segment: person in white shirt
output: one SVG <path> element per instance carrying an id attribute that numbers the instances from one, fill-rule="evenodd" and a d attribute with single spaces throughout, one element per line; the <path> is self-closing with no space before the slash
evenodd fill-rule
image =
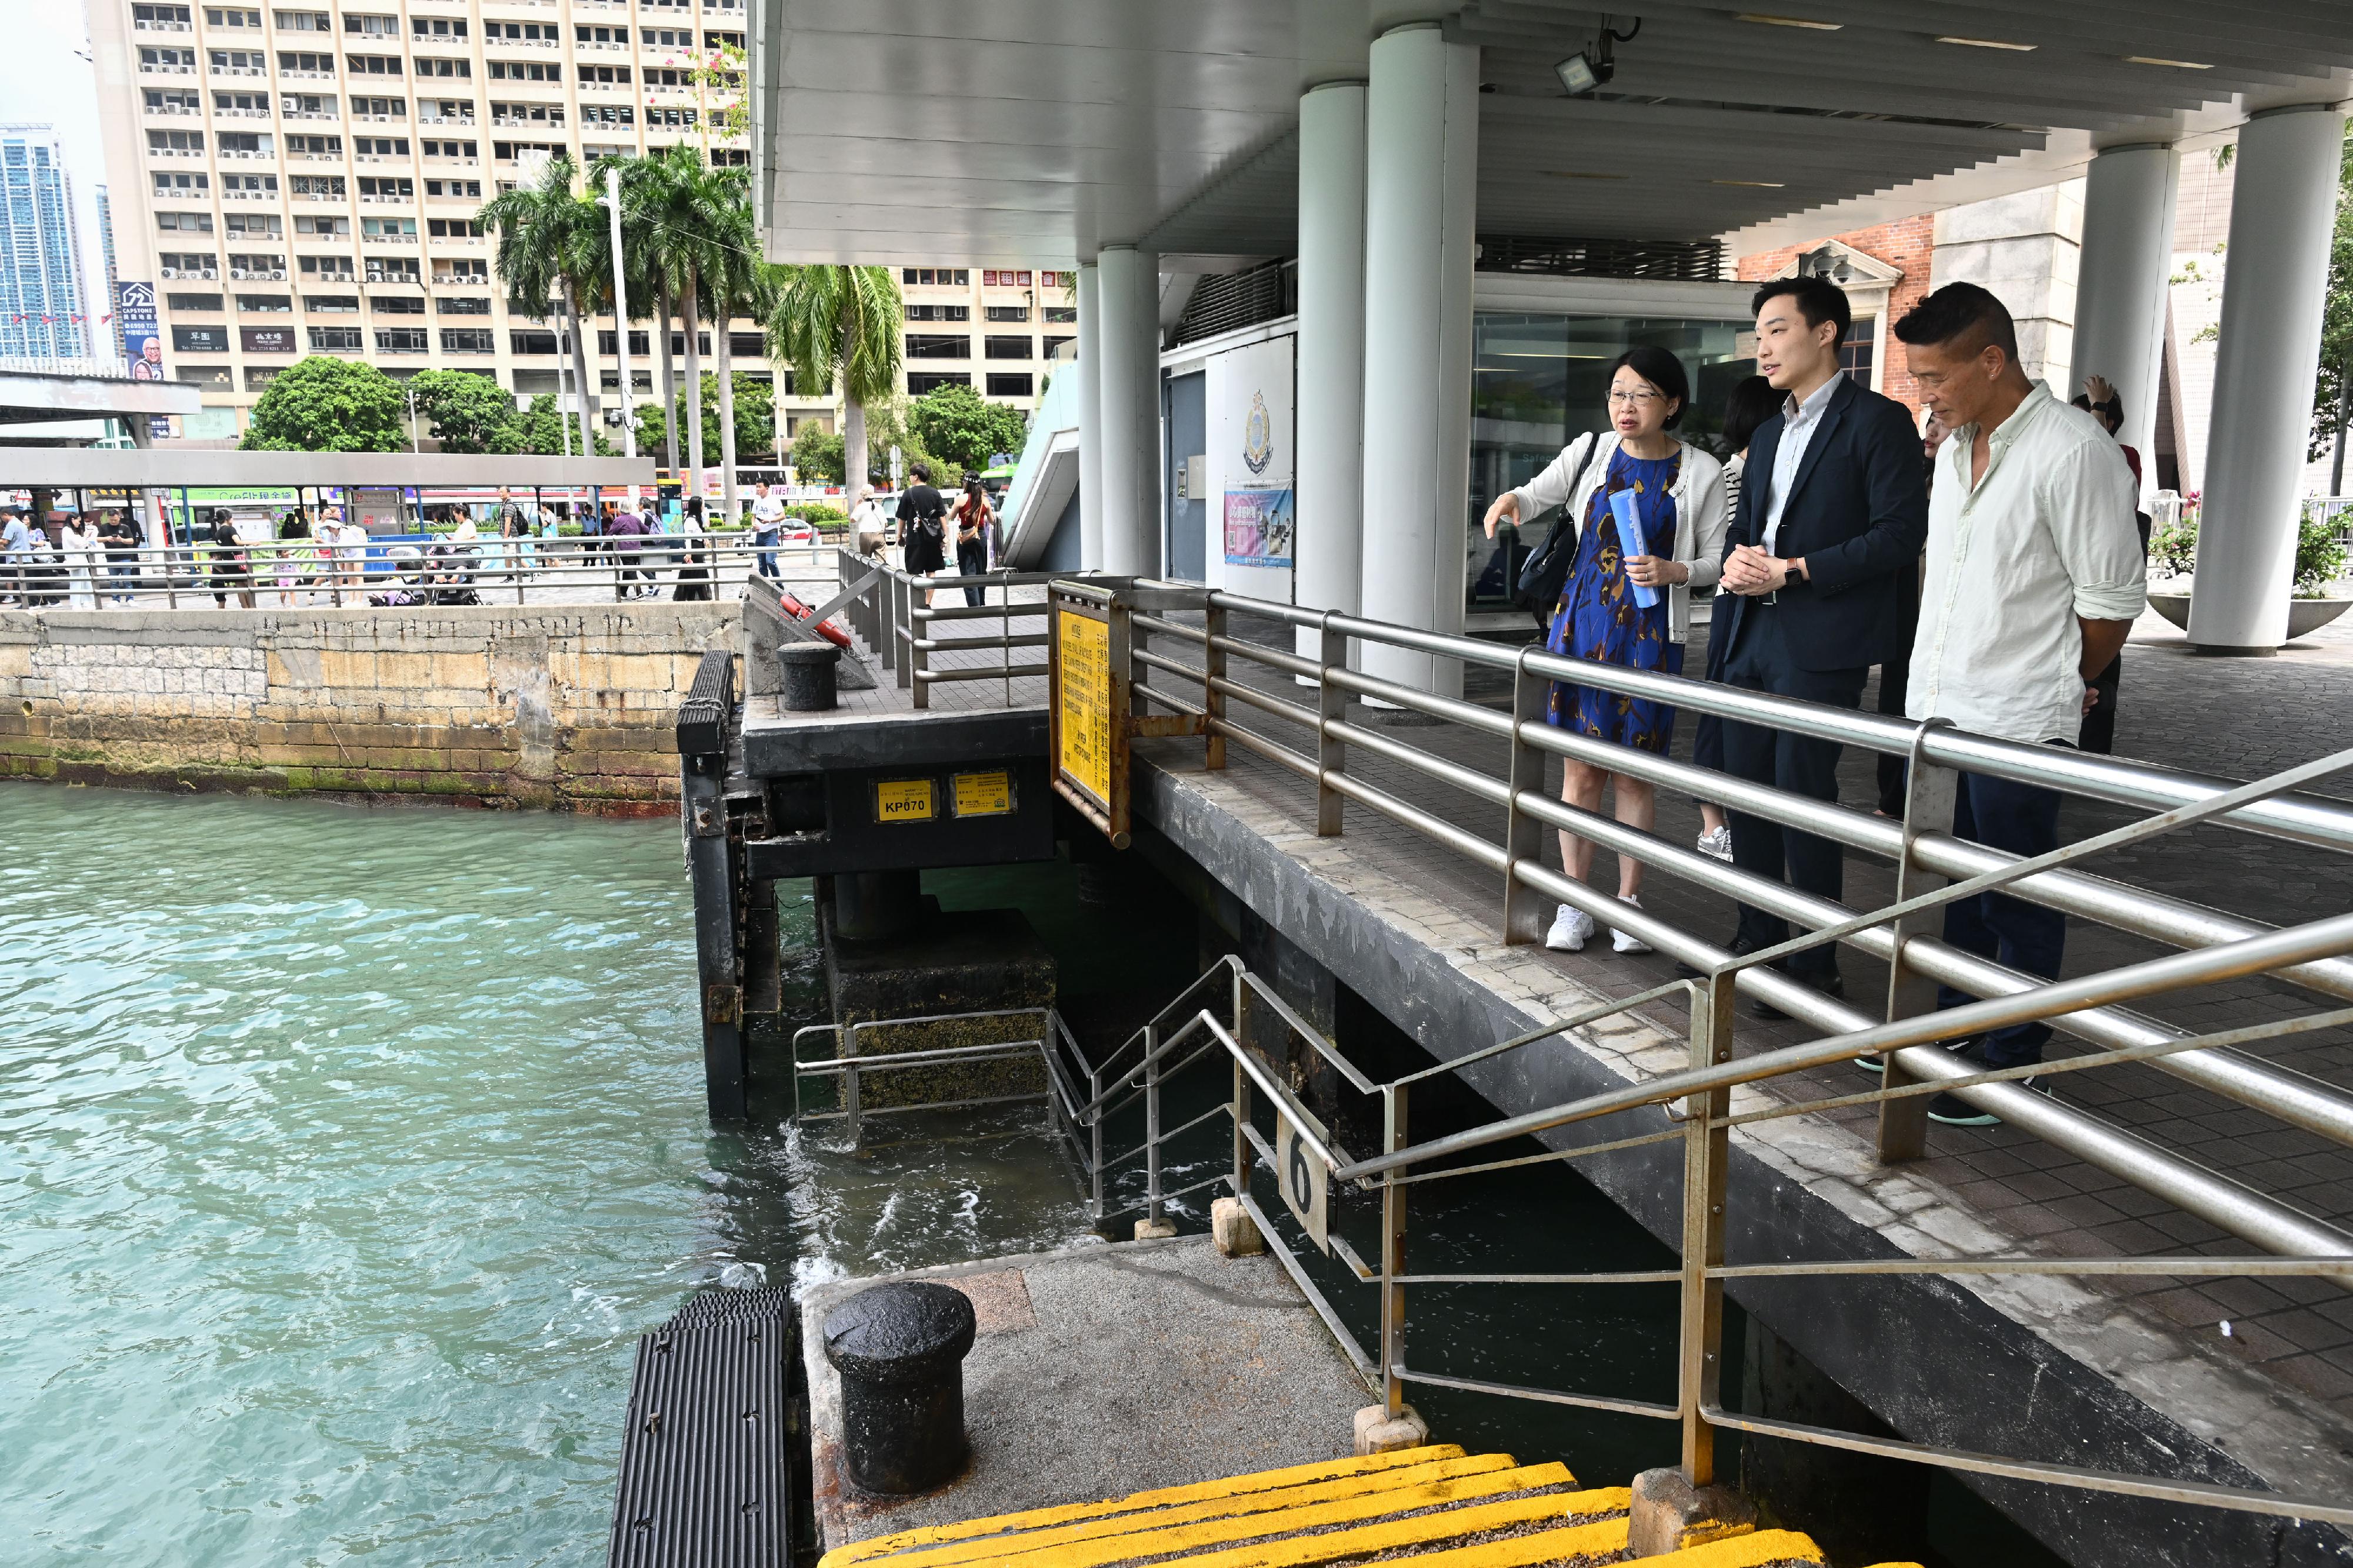
<path id="1" fill-rule="evenodd" d="M 2116 658 L 2146 601 L 2144 563 L 2134 523 L 2134 482 L 2120 451 L 2097 419 L 2060 401 L 2020 368 L 2012 318 L 1991 292 L 1959 282 L 1934 291 L 1894 327 L 1927 408 L 1952 433 L 1936 458 L 1918 630 L 1911 663 L 1906 713 L 1911 720 L 1945 719 L 1962 729 L 2027 743 L 2073 744 L 2093 692 L 2087 682 Z M 1947 907 L 1946 941 L 2029 974 L 2055 979 L 2063 952 L 2064 920 L 2059 912 L 1989 892 Z M 1954 834 L 2027 858 L 2057 847 L 2060 797 L 2054 789 L 1967 773 L 1957 779 Z M 1993 1070 L 2039 1062 L 2051 1028 L 2038 1023 L 2009 1026 L 1963 1043 L 1959 1056 Z M 1955 1125 L 1992 1125 L 1998 1119 L 1945 1093 L 1931 1101 L 1931 1119 Z M 1941 1006 L 1974 999 L 1946 987 Z"/>
<path id="2" fill-rule="evenodd" d="M 858 501 L 853 510 L 851 526 L 860 557 L 881 558 L 884 552 L 889 521 L 871 487 L 860 487 Z"/>
<path id="3" fill-rule="evenodd" d="M 756 570 L 760 575 L 775 578 L 779 575 L 776 549 L 786 508 L 783 500 L 771 494 L 769 484 L 764 481 L 757 484 L 751 511 L 753 525 L 753 542 L 759 551 Z"/>

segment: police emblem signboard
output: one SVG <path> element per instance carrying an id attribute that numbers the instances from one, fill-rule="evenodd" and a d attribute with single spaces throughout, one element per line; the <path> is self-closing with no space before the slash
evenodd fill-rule
<path id="1" fill-rule="evenodd" d="M 1217 414 L 1220 438 L 1229 447 L 1220 512 L 1224 561 L 1229 565 L 1289 568 L 1293 559 L 1293 430 L 1294 341 L 1288 336 L 1238 349 L 1223 356 L 1221 374 L 1217 379 L 1223 405 Z"/>

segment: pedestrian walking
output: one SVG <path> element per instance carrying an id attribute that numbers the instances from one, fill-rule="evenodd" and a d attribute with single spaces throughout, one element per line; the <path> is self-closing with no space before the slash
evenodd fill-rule
<path id="1" fill-rule="evenodd" d="M 96 525 L 100 548 L 105 557 L 109 603 L 135 603 L 133 592 L 139 577 L 138 553 L 140 542 L 137 529 L 127 511 L 111 509 L 100 515 Z"/>
<path id="2" fill-rule="evenodd" d="M 978 475 L 967 476 L 963 491 L 952 511 L 955 528 L 957 572 L 960 576 L 974 579 L 985 577 L 988 569 L 987 532 L 993 511 Z M 967 606 L 978 606 L 986 603 L 985 584 L 972 581 L 964 588 Z"/>
<path id="3" fill-rule="evenodd" d="M 1712 586 L 1719 574 L 1725 523 L 1723 467 L 1713 455 L 1672 435 L 1689 402 L 1688 376 L 1674 353 L 1646 344 L 1621 354 L 1612 368 L 1607 398 L 1610 429 L 1581 436 L 1529 483 L 1498 497 L 1484 517 L 1486 533 L 1564 503 L 1579 523 L 1577 553 L 1551 623 L 1546 647 L 1558 656 L 1680 675 L 1690 626 L 1690 594 Z M 1555 682 L 1545 716 L 1550 723 L 1611 744 L 1664 755 L 1672 740 L 1675 713 L 1672 706 L 1589 687 Z M 1562 799 L 1583 811 L 1599 813 L 1605 784 L 1613 792 L 1616 820 L 1647 833 L 1655 822 L 1655 788 L 1648 782 L 1572 757 L 1564 761 Z M 1545 939 L 1549 948 L 1578 952 L 1599 928 L 1592 916 L 1564 902 Z M 1562 829 L 1559 838 L 1566 874 L 1581 883 L 1591 870 L 1592 841 Z M 1618 856 L 1619 900 L 1639 910 L 1643 865 L 1632 856 Z M 1612 945 L 1620 953 L 1650 951 L 1637 934 L 1613 927 Z"/>
<path id="4" fill-rule="evenodd" d="M 75 516 L 66 520 L 58 545 L 67 573 L 69 607 L 94 611 L 99 605 L 95 589 L 99 543 L 95 521 Z"/>
<path id="5" fill-rule="evenodd" d="M 860 557 L 880 559 L 884 555 L 889 521 L 871 486 L 860 486 L 852 510 L 850 525 Z"/>
<path id="6" fill-rule="evenodd" d="M 7 602 L 21 605 L 26 605 L 28 595 L 26 569 L 31 555 L 31 529 L 23 509 L 9 505 L 0 513 L 0 595 Z"/>
<path id="7" fill-rule="evenodd" d="M 1732 455 L 1725 466 L 1725 515 L 1727 524 L 1736 515 L 1751 445 L 1756 431 L 1778 410 L 1780 398 L 1765 376 L 1750 375 L 1736 384 L 1726 400 L 1722 436 Z M 1699 852 L 1721 861 L 1730 862 L 1732 851 L 1728 818 L 1722 805 L 1713 801 L 1694 800 L 1702 815 L 1702 830 L 1694 846 Z M 1721 718 L 1703 713 L 1695 721 L 1692 758 L 1695 766 L 1724 772 Z M 1722 657 L 1728 645 L 1725 626 L 1712 608 L 1705 666 L 1706 679 L 1721 681 Z"/>
<path id="8" fill-rule="evenodd" d="M 354 517 L 330 510 L 328 514 L 333 529 L 336 579 L 343 589 L 356 595 L 364 591 L 367 574 L 366 558 L 369 537 L 366 528 Z"/>
<path id="9" fill-rule="evenodd" d="M 1904 591 L 1898 576 L 1914 572 L 1926 531 L 1926 502 L 1913 419 L 1905 406 L 1862 386 L 1841 369 L 1840 350 L 1852 321 L 1847 297 L 1828 280 L 1811 277 L 1767 281 L 1756 291 L 1759 368 L 1784 398 L 1782 409 L 1757 429 L 1724 561 L 1715 637 L 1724 640 L 1720 679 L 1738 689 L 1857 709 L 1871 668 L 1901 655 Z M 1721 727 L 1725 763 L 1733 775 L 1823 801 L 1836 801 L 1838 743 L 1728 721 Z M 1729 814 L 1734 862 L 1744 869 L 1833 901 L 1842 894 L 1842 858 L 1837 844 L 1735 810 Z M 1778 944 L 1788 935 L 1784 919 L 1742 904 L 1733 950 L 1741 954 Z M 1831 995 L 1843 994 L 1833 946 L 1796 954 L 1783 965 L 1791 976 Z"/>
<path id="10" fill-rule="evenodd" d="M 776 548 L 786 509 L 784 500 L 771 493 L 769 483 L 761 480 L 755 487 L 755 494 L 751 508 L 753 542 L 758 552 L 755 559 L 755 570 L 758 575 L 773 579 L 780 575 L 777 562 Z"/>
<path id="11" fill-rule="evenodd" d="M 909 574 L 930 578 L 945 567 L 944 531 L 945 501 L 940 491 L 932 485 L 929 466 L 919 461 L 910 470 L 916 482 L 902 494 L 899 510 L 902 567 Z M 926 587 L 925 605 L 932 605 L 934 590 Z"/>
<path id="12" fill-rule="evenodd" d="M 214 510 L 209 532 L 208 575 L 216 607 L 227 608 L 229 595 L 236 595 L 241 607 L 255 608 L 252 566 L 248 544 L 238 533 L 231 512 L 224 507 Z"/>
<path id="13" fill-rule="evenodd" d="M 605 545 L 614 563 L 614 590 L 617 602 L 638 597 L 642 577 L 640 542 L 647 525 L 644 518 L 634 506 L 624 506 L 607 523 Z"/>
<path id="14" fill-rule="evenodd" d="M 671 597 L 675 602 L 703 602 L 712 600 L 711 541 L 700 525 L 701 517 L 690 514 L 677 548 L 678 565 Z"/>
<path id="15" fill-rule="evenodd" d="M 1913 652 L 1906 716 L 2031 744 L 2071 744 L 2092 694 L 2091 679 L 2113 660 L 2147 603 L 2144 560 L 2133 529 L 2134 480 L 2115 442 L 2098 420 L 2060 401 L 2020 367 L 2013 321 L 2000 300 L 1977 284 L 1957 283 L 1932 292 L 1894 327 L 1926 404 L 1952 433 L 1940 454 L 1930 514 L 1919 630 Z M 1947 906 L 1943 933 L 1947 943 L 2027 974 L 2055 980 L 2063 953 L 2064 915 L 2000 892 L 1985 892 Z M 2058 847 L 2059 792 L 2015 781 L 1962 773 L 1957 782 L 1953 834 L 2025 858 Z M 1979 1070 L 2038 1064 L 2051 1027 L 2038 1021 L 1994 1030 L 1948 1047 Z M 1932 1120 L 1953 1125 L 1994 1125 L 2000 1118 L 1942 1093 L 1927 1108 Z M 1945 986 L 1940 1007 L 1976 999 Z"/>
<path id="16" fill-rule="evenodd" d="M 2120 394 L 2105 379 L 2095 375 L 2087 378 L 2084 389 L 2073 401 L 2096 417 L 2117 445 L 2134 480 L 2134 522 L 2141 549 L 2145 571 L 2151 524 L 2149 514 L 2138 507 L 2143 469 L 2139 452 L 2121 440 L 2124 411 Z M 2077 743 L 2081 750 L 2104 754 L 2113 752 L 2121 685 L 2122 649 L 2091 682 L 2093 693 L 2079 731 Z"/>

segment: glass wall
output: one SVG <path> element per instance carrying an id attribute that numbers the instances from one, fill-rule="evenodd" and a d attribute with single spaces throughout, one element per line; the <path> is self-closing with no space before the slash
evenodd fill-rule
<path id="1" fill-rule="evenodd" d="M 1480 521 L 1495 496 L 1535 475 L 1580 433 L 1609 427 L 1606 398 L 1609 367 L 1629 347 L 1646 343 L 1668 349 L 1682 360 L 1694 394 L 1678 433 L 1712 448 L 1731 386 L 1755 371 L 1753 358 L 1736 358 L 1738 337 L 1750 324 L 1740 321 L 1481 310 L 1474 315 L 1471 488 L 1466 538 L 1470 613 L 1509 610 L 1509 586 L 1526 551 L 1540 542 L 1556 512 L 1524 521 L 1521 538 L 1484 539 Z"/>

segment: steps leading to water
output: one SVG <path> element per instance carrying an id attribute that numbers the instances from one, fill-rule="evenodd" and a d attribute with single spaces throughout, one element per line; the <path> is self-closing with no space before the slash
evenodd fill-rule
<path id="1" fill-rule="evenodd" d="M 818 1568 L 970 1568 L 1004 1563 L 1018 1568 L 1105 1568 L 1146 1563 L 1187 1568 L 1302 1568 L 1370 1561 L 1412 1568 L 1573 1568 L 1627 1562 L 1629 1488 L 1584 1489 L 1560 1463 L 1522 1465 L 1506 1454 L 1469 1455 L 1457 1445 L 1436 1445 L 1382 1455 L 1290 1467 L 1095 1502 L 1041 1509 L 907 1531 L 848 1544 L 826 1554 Z M 1823 1563 L 1823 1553 L 1801 1532 L 1738 1526 L 1713 1540 L 1691 1540 L 1678 1551 L 1641 1560 L 1666 1568 L 1795 1568 Z"/>

